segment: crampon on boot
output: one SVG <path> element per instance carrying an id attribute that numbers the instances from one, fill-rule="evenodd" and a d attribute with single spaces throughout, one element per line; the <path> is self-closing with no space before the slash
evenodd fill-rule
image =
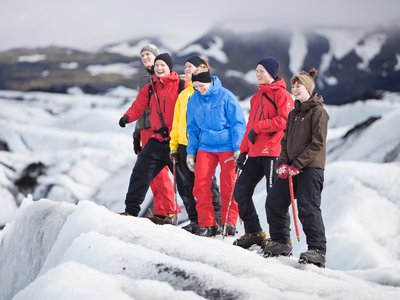
<path id="1" fill-rule="evenodd" d="M 261 246 L 261 245 L 263 241 L 267 237 L 267 233 L 262 231 L 257 231 L 259 232 L 247 233 L 245 234 L 234 241 L 233 244 L 234 245 L 247 249 L 253 245 L 257 245 Z"/>
<path id="2" fill-rule="evenodd" d="M 283 244 L 276 242 L 272 241 L 271 239 L 267 239 L 265 243 L 264 250 L 264 257 L 269 258 L 267 257 L 284 256 L 291 256 L 293 247 L 289 244 Z"/>
<path id="3" fill-rule="evenodd" d="M 313 264 L 324 269 L 326 261 L 325 255 L 321 253 L 317 250 L 312 249 L 302 253 L 301 252 L 300 257 L 298 262 L 304 264 Z"/>
<path id="4" fill-rule="evenodd" d="M 183 229 L 193 234 L 197 234 L 196 233 L 199 229 L 200 228 L 198 224 L 199 223 L 193 222 L 191 222 L 191 223 L 187 225 L 182 227 L 182 229 Z"/>
<path id="5" fill-rule="evenodd" d="M 212 226 L 208 227 L 202 227 L 198 230 L 196 234 L 199 236 L 210 237 L 215 236 L 217 233 L 217 227 L 215 226 Z"/>

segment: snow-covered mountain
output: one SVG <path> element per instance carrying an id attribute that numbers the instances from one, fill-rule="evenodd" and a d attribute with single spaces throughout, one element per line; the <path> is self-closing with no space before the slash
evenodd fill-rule
<path id="1" fill-rule="evenodd" d="M 242 101 L 257 91 L 257 82 L 254 75 L 256 63 L 263 57 L 274 56 L 280 61 L 281 66 L 278 74 L 284 78 L 289 87 L 292 75 L 303 69 L 307 71 L 314 67 L 320 70 L 317 78 L 317 91 L 323 95 L 327 104 L 342 104 L 364 99 L 380 98 L 380 90 L 400 92 L 400 22 L 391 23 L 372 28 L 321 28 L 295 29 L 282 27 L 258 26 L 252 23 L 246 24 L 238 22 L 224 23 L 208 32 L 200 38 L 185 44 L 181 41 L 171 40 L 165 37 L 148 37 L 106 45 L 95 53 L 87 53 L 71 49 L 54 47 L 35 49 L 16 49 L 0 53 L 0 73 L 3 79 L 0 83 L 0 89 L 36 90 L 66 93 L 69 87 L 78 86 L 87 93 L 104 93 L 109 89 L 119 85 L 131 88 L 137 88 L 140 80 L 144 74 L 138 51 L 145 45 L 151 42 L 159 46 L 161 51 L 170 53 L 174 61 L 174 69 L 179 73 L 183 73 L 183 65 L 190 56 L 199 55 L 209 60 L 214 74 L 220 78 L 224 86 L 230 90 Z"/>
<path id="2" fill-rule="evenodd" d="M 400 295 L 400 158 L 399 150 L 400 132 L 400 94 L 385 92 L 380 100 L 359 101 L 341 106 L 325 106 L 330 116 L 328 135 L 328 154 L 322 205 L 328 242 L 327 270 L 311 266 L 299 266 L 296 259 L 302 251 L 306 250 L 305 237 L 301 231 L 300 244 L 294 238 L 294 258 L 263 259 L 259 246 L 248 251 L 232 246 L 233 238 L 201 238 L 188 234 L 177 226 L 156 226 L 146 219 L 118 216 L 115 212 L 123 211 L 125 195 L 131 170 L 136 159 L 132 149 L 133 124 L 122 130 L 117 122 L 136 96 L 137 91 L 119 87 L 102 96 L 86 95 L 76 88 L 67 95 L 36 92 L 0 91 L 0 225 L 8 223 L 0 233 L 0 299 L 170 299 L 264 299 L 267 295 L 273 299 L 377 299 L 398 299 Z M 268 232 L 264 208 L 265 193 L 265 180 L 257 186 L 254 198 L 263 228 Z M 249 98 L 240 103 L 247 115 L 249 107 Z M 151 206 L 152 196 L 150 190 L 143 207 Z M 237 222 L 238 235 L 243 234 L 243 226 Z M 179 217 L 181 222 L 187 218 L 183 212 Z"/>

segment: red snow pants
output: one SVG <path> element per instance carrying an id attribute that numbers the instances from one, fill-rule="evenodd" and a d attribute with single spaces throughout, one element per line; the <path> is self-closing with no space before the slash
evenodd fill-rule
<path id="1" fill-rule="evenodd" d="M 166 165 L 154 179 L 150 184 L 154 199 L 153 203 L 155 215 L 165 216 L 169 214 L 175 213 L 174 193 L 173 186 L 171 180 L 169 176 L 169 170 Z M 151 128 L 140 130 L 140 134 L 142 146 L 143 149 L 153 133 L 153 129 Z M 178 205 L 177 212 L 182 213 Z"/>
<path id="2" fill-rule="evenodd" d="M 213 175 L 219 162 L 221 168 L 220 177 L 221 210 L 222 217 L 221 221 L 223 226 L 225 223 L 227 211 L 234 183 L 235 175 L 235 159 L 225 162 L 228 158 L 232 157 L 234 153 L 232 151 L 216 153 L 202 151 L 198 151 L 197 153 L 195 169 L 195 181 L 193 191 L 193 195 L 196 200 L 196 209 L 198 213 L 198 222 L 200 227 L 216 226 L 214 208 L 212 203 L 211 184 Z M 228 223 L 236 227 L 236 223 L 238 218 L 238 205 L 233 198 Z"/>

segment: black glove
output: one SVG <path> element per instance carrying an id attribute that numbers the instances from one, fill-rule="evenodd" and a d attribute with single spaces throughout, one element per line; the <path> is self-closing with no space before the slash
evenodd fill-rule
<path id="1" fill-rule="evenodd" d="M 238 169 L 243 170 L 245 159 L 246 161 L 246 157 L 248 153 L 246 152 L 241 152 L 239 156 L 236 161 L 236 172 Z"/>
<path id="2" fill-rule="evenodd" d="M 137 156 L 141 151 L 142 149 L 140 142 L 140 139 L 136 138 L 133 139 L 134 151 Z"/>
<path id="3" fill-rule="evenodd" d="M 161 134 L 162 137 L 166 139 L 169 135 L 169 131 L 168 127 L 163 127 L 161 128 L 157 131 L 157 132 Z"/>
<path id="4" fill-rule="evenodd" d="M 253 130 L 255 129 L 251 129 L 249 132 L 247 138 L 248 136 L 249 141 L 251 141 L 254 146 L 254 140 L 257 135 L 259 135 Z"/>
<path id="5" fill-rule="evenodd" d="M 130 122 L 130 120 L 128 116 L 123 116 L 119 121 L 120 128 L 121 127 L 125 127 L 126 124 Z"/>
<path id="6" fill-rule="evenodd" d="M 176 150 L 174 150 L 170 152 L 169 156 L 172 161 L 175 159 L 175 162 L 178 162 L 180 160 L 180 156 L 178 151 Z"/>

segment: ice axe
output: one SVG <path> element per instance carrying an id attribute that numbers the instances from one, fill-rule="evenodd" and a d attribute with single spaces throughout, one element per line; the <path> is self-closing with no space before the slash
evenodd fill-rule
<path id="1" fill-rule="evenodd" d="M 237 169 L 233 187 L 227 211 L 225 222 L 223 230 L 223 238 L 228 235 L 225 233 L 227 232 L 227 228 L 230 211 L 234 196 L 234 192 L 237 184 L 240 173 L 240 169 Z M 225 161 L 226 162 L 232 159 L 232 156 L 231 158 Z M 233 155 L 233 159 L 235 158 Z"/>
<path id="2" fill-rule="evenodd" d="M 173 169 L 174 185 L 173 187 L 174 191 L 174 199 L 175 211 L 175 215 L 176 221 L 178 221 L 177 208 L 178 207 L 177 200 L 177 191 L 176 174 L 176 160 L 174 157 L 173 162 Z"/>
<path id="3" fill-rule="evenodd" d="M 300 243 L 300 237 L 298 225 L 297 218 L 296 210 L 295 205 L 294 198 L 293 183 L 292 176 L 290 175 L 288 176 L 289 182 L 289 186 L 291 202 L 293 214 L 294 221 L 297 238 L 297 239 Z"/>

